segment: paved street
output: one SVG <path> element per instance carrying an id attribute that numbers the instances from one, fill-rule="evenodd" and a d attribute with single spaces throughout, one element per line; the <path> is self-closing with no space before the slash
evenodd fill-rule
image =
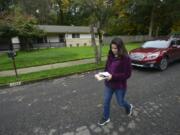
<path id="1" fill-rule="evenodd" d="M 134 112 L 132 117 L 127 117 L 123 109 L 118 106 L 114 96 L 111 106 L 111 122 L 105 126 L 101 127 L 97 125 L 97 121 L 101 118 L 102 113 L 103 91 L 104 87 L 103 82 L 98 82 L 94 79 L 94 75 L 97 71 L 76 75 L 66 77 L 52 80 L 39 82 L 22 86 L 13 87 L 0 90 L 0 135 L 180 135 L 180 62 L 171 65 L 165 72 L 160 72 L 155 70 L 133 69 L 133 73 L 131 79 L 129 79 L 128 84 L 127 100 L 135 106 Z"/>

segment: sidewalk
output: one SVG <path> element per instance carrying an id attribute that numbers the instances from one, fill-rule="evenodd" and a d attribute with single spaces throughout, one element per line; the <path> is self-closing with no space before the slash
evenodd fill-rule
<path id="1" fill-rule="evenodd" d="M 51 64 L 47 65 L 33 67 L 25 68 L 17 69 L 18 74 L 25 74 L 35 72 L 47 70 L 59 68 L 68 67 L 78 65 L 84 64 L 93 63 L 95 62 L 95 58 L 91 58 L 93 59 L 87 59 L 72 61 L 60 63 Z M 11 76 L 15 75 L 15 71 L 13 70 L 9 70 L 7 71 L 0 71 L 0 77 Z M 102 60 L 106 60 L 106 57 L 103 57 Z"/>

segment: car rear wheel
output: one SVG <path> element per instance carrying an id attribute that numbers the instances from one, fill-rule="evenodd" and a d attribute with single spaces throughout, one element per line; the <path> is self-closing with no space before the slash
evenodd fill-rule
<path id="1" fill-rule="evenodd" d="M 167 69 L 168 65 L 168 61 L 166 57 L 161 60 L 159 65 L 159 69 L 162 71 L 166 69 Z"/>

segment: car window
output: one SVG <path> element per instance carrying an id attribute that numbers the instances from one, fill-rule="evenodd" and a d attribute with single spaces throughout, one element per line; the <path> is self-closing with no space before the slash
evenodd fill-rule
<path id="1" fill-rule="evenodd" d="M 172 41 L 171 42 L 171 46 L 176 44 L 175 40 L 174 40 Z"/>
<path id="2" fill-rule="evenodd" d="M 169 45 L 169 41 L 163 41 L 165 40 L 161 41 L 157 40 L 159 41 L 151 41 L 145 42 L 142 46 L 142 48 L 167 48 Z"/>
<path id="3" fill-rule="evenodd" d="M 176 43 L 176 45 L 180 46 L 180 40 L 177 40 Z"/>
<path id="4" fill-rule="evenodd" d="M 170 45 L 173 46 L 171 45 L 176 45 L 180 46 L 180 40 L 172 40 Z"/>

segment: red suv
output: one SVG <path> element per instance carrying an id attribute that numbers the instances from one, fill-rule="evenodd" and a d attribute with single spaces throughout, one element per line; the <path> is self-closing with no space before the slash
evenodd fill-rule
<path id="1" fill-rule="evenodd" d="M 171 38 L 170 40 L 166 41 L 167 40 L 162 40 L 148 41 L 144 43 L 141 47 L 130 51 L 129 54 L 132 61 L 132 65 L 135 66 L 142 67 L 146 67 L 157 68 L 161 70 L 165 70 L 168 66 L 169 63 L 180 59 L 180 38 Z"/>

